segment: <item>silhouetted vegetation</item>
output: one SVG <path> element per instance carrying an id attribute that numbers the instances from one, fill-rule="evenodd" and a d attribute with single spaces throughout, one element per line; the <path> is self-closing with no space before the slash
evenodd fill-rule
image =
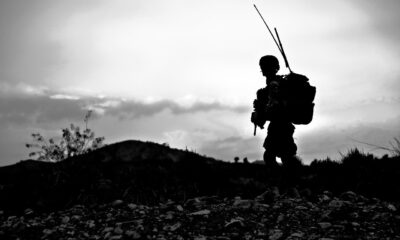
<path id="1" fill-rule="evenodd" d="M 69 128 L 62 129 L 62 136 L 60 141 L 58 143 L 53 137 L 47 140 L 39 133 L 35 133 L 31 134 L 33 139 L 33 143 L 26 144 L 26 148 L 33 148 L 37 150 L 30 153 L 28 157 L 37 157 L 36 160 L 42 161 L 57 162 L 65 159 L 71 157 L 89 152 L 104 146 L 104 137 L 95 137 L 95 133 L 88 127 L 88 123 L 92 113 L 90 109 L 86 114 L 84 118 L 85 127 L 82 133 L 80 127 L 73 124 L 71 124 Z"/>
<path id="2" fill-rule="evenodd" d="M 400 200 L 400 190 L 397 185 L 400 180 L 400 156 L 394 156 L 390 157 L 386 155 L 380 158 L 368 153 L 364 153 L 357 149 L 352 149 L 347 154 L 343 155 L 341 161 L 333 161 L 328 158 L 322 161 L 316 160 L 310 164 L 308 171 L 312 176 L 312 181 L 313 188 L 319 190 L 328 189 L 334 192 L 341 192 L 349 190 L 370 196 L 394 200 Z"/>

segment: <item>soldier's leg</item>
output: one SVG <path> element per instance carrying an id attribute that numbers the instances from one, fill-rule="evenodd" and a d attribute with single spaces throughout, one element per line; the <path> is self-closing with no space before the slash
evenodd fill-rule
<path id="1" fill-rule="evenodd" d="M 273 152 L 272 154 L 267 148 L 264 153 L 263 158 L 264 161 L 266 166 L 269 168 L 277 167 L 278 165 L 277 161 L 276 160 L 276 156 Z"/>
<path id="2" fill-rule="evenodd" d="M 295 127 L 291 123 L 287 123 L 282 125 L 280 139 L 280 144 L 281 148 L 279 150 L 279 155 L 278 155 L 281 159 L 283 166 L 284 174 L 283 179 L 284 177 L 283 186 L 286 187 L 293 187 L 297 184 L 300 170 L 301 166 L 301 161 L 296 157 L 297 147 L 294 141 L 293 136 Z"/>
<path id="3" fill-rule="evenodd" d="M 276 150 L 275 152 L 276 144 L 275 135 L 270 130 L 270 126 L 268 129 L 268 133 L 263 145 L 263 146 L 265 150 L 263 157 L 263 159 L 267 167 L 275 167 L 278 165 L 276 161 Z"/>
<path id="4" fill-rule="evenodd" d="M 284 166 L 290 167 L 295 166 L 299 164 L 299 160 L 296 156 L 297 151 L 297 147 L 294 141 L 293 136 L 295 127 L 291 123 L 287 123 L 287 124 L 282 125 L 280 138 L 279 141 L 280 145 L 279 143 L 280 149 L 279 147 L 278 155 L 281 159 Z"/>

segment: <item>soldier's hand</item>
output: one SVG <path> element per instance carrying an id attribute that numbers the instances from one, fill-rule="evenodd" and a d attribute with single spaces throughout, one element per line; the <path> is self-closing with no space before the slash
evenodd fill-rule
<path id="1" fill-rule="evenodd" d="M 257 121 L 257 113 L 256 112 L 252 112 L 251 117 L 251 121 L 252 123 L 256 123 Z"/>
<path id="2" fill-rule="evenodd" d="M 258 106 L 256 105 L 258 105 L 258 101 L 256 98 L 253 102 L 253 108 L 255 108 L 255 110 Z"/>

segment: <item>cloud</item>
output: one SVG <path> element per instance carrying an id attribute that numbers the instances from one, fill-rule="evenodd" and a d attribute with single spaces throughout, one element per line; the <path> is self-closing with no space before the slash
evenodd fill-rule
<path id="1" fill-rule="evenodd" d="M 4 123 L 21 125 L 31 123 L 45 123 L 66 120 L 74 121 L 82 119 L 83 113 L 89 109 L 93 109 L 101 115 L 132 119 L 143 117 L 150 117 L 158 113 L 168 110 L 174 115 L 189 114 L 200 112 L 217 111 L 230 111 L 238 113 L 248 112 L 248 106 L 230 106 L 222 104 L 218 102 L 195 102 L 190 106 L 183 106 L 171 100 L 162 100 L 150 103 L 132 100 L 124 100 L 113 98 L 89 97 L 80 97 L 56 93 L 49 91 L 40 92 L 39 90 L 32 89 L 30 95 L 25 92 L 17 91 L 12 94 L 0 95 L 0 122 Z"/>
<path id="2" fill-rule="evenodd" d="M 151 116 L 166 110 L 170 111 L 174 114 L 189 114 L 198 112 L 217 111 L 232 111 L 238 113 L 248 112 L 248 106 L 230 106 L 222 104 L 218 102 L 212 102 L 208 103 L 202 102 L 196 102 L 188 107 L 183 106 L 173 101 L 169 100 L 162 100 L 157 102 L 149 103 L 145 103 L 137 101 L 123 101 L 119 102 L 114 106 L 105 107 L 104 109 L 106 114 L 117 116 L 124 118 L 131 118 L 131 119 L 148 116 Z"/>

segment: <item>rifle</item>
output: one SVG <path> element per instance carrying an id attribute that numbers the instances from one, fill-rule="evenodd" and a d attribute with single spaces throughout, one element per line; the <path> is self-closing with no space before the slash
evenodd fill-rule
<path id="1" fill-rule="evenodd" d="M 275 27 L 274 30 L 276 35 L 276 39 L 262 15 L 255 4 L 253 4 L 254 7 L 264 23 L 272 37 L 280 52 L 285 62 L 286 67 L 288 68 L 290 73 L 292 73 L 292 71 L 289 65 L 286 55 L 284 51 L 283 46 L 278 33 L 277 29 Z M 254 123 L 254 136 L 256 135 L 257 125 L 258 124 Z"/>

